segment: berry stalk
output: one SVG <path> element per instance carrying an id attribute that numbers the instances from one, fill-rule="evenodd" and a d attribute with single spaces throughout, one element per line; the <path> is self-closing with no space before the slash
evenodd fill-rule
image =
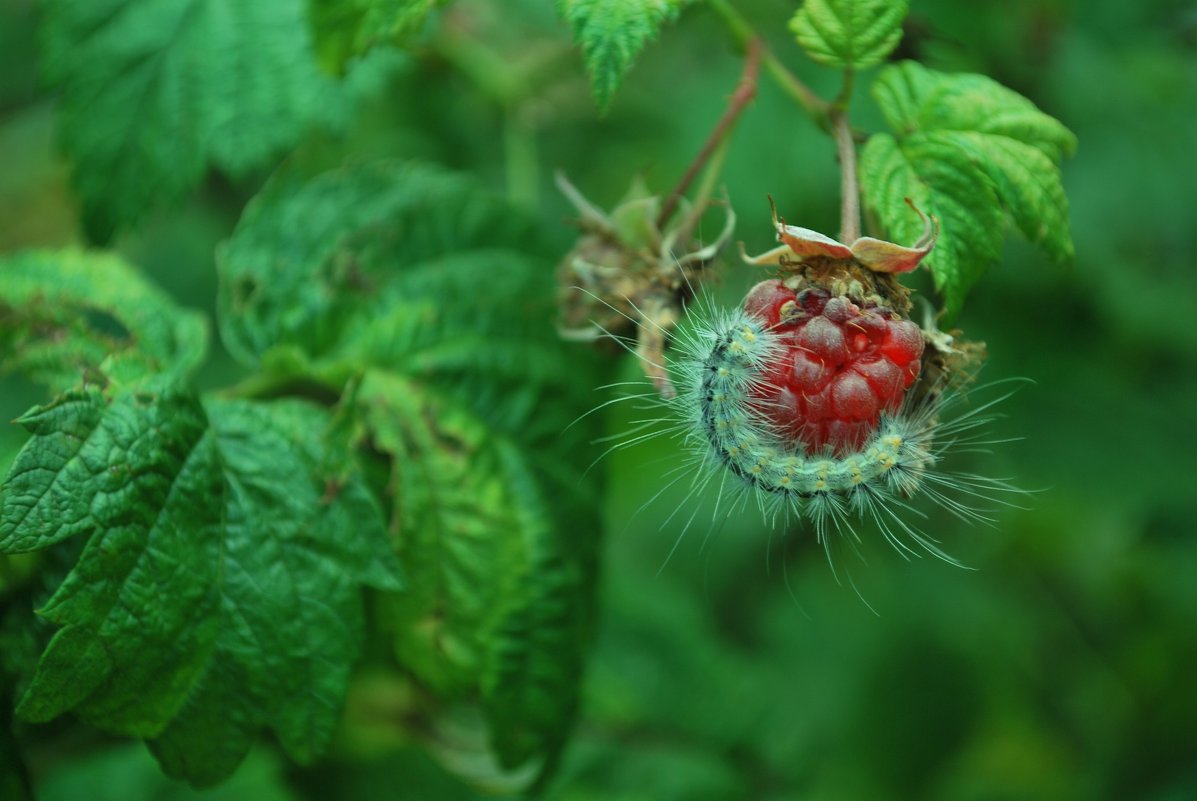
<path id="1" fill-rule="evenodd" d="M 656 220 L 657 229 L 663 229 L 696 176 L 731 132 L 740 115 L 756 95 L 762 46 L 759 38 L 753 37 L 748 41 L 744 67 L 739 81 L 729 100 L 727 108 L 712 130 L 703 146 L 678 183 L 666 198 Z M 695 209 L 702 209 L 704 198 L 699 198 L 695 204 Z"/>

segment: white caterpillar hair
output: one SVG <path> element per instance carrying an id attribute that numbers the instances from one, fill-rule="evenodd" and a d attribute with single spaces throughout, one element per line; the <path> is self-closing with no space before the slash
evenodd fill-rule
<path id="1" fill-rule="evenodd" d="M 637 401 L 652 411 L 607 450 L 630 448 L 650 438 L 669 437 L 678 442 L 686 462 L 666 474 L 666 484 L 648 503 L 673 486 L 689 481 L 685 499 L 661 526 L 668 526 L 682 509 L 702 498 L 716 497 L 716 514 L 737 514 L 755 506 L 771 525 L 808 521 L 832 564 L 833 535 L 842 535 L 855 548 L 859 521 L 870 521 L 905 559 L 927 553 L 958 565 L 914 520 L 926 516 L 910 502 L 922 496 L 968 523 L 991 523 L 996 506 L 1017 506 L 1009 499 L 1025 492 L 1003 479 L 946 470 L 949 454 L 980 450 L 1001 440 L 984 440 L 982 431 L 994 418 L 994 406 L 1009 396 L 1008 391 L 972 407 L 964 390 L 952 386 L 941 370 L 925 370 L 896 412 L 882 415 L 876 430 L 863 445 L 847 453 L 834 453 L 829 446 L 813 455 L 784 435 L 762 410 L 763 398 L 777 395 L 768 391 L 766 367 L 785 347 L 766 322 L 739 309 L 718 309 L 710 297 L 700 292 L 686 315 L 686 323 L 671 332 L 673 343 L 665 365 L 651 365 L 655 371 L 667 370 L 677 394 L 666 398 L 646 382 L 632 382 L 648 392 L 628 392 L 629 384 L 616 385 L 622 394 L 597 408 L 623 401 Z M 695 518 L 692 513 L 683 524 L 672 549 L 676 549 Z M 983 391 L 1007 384 L 1002 382 L 975 388 Z"/>

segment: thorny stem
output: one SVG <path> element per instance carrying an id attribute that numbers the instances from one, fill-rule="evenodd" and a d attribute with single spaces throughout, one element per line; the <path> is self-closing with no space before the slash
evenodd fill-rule
<path id="1" fill-rule="evenodd" d="M 774 56 L 768 48 L 760 44 L 762 60 L 766 68 L 782 89 L 800 104 L 821 127 L 828 128 L 831 105 L 818 95 Z M 733 8 L 728 0 L 708 0 L 708 4 L 724 21 L 733 37 L 745 48 L 753 41 L 760 42 L 760 37 L 746 20 Z"/>
<path id="2" fill-rule="evenodd" d="M 860 237 L 861 229 L 860 203 L 857 173 L 855 141 L 848 117 L 848 106 L 853 86 L 853 73 L 849 69 L 845 74 L 843 89 L 831 107 L 830 116 L 840 164 L 841 176 L 841 216 L 840 241 L 850 244 Z"/>
<path id="3" fill-rule="evenodd" d="M 680 200 L 702 168 L 720 148 L 742 112 L 756 96 L 762 46 L 758 37 L 748 40 L 744 67 L 739 83 L 729 99 L 728 107 L 713 129 L 699 152 L 664 203 L 656 221 L 658 230 L 662 229 L 676 209 Z"/>

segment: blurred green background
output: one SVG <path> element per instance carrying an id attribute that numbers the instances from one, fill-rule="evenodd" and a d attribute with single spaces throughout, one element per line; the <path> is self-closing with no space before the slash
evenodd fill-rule
<path id="1" fill-rule="evenodd" d="M 672 554 L 679 526 L 660 526 L 682 493 L 650 503 L 678 458 L 665 443 L 619 453 L 602 463 L 610 484 L 600 622 L 575 739 L 547 797 L 564 801 L 696 801 L 702 799 L 1147 799 L 1197 799 L 1197 538 L 1192 521 L 1197 471 L 1197 4 L 1175 1 L 914 0 L 900 54 L 943 70 L 982 71 L 1031 98 L 1079 135 L 1079 152 L 1064 165 L 1078 257 L 1063 270 L 1017 240 L 973 292 L 958 323 L 989 346 L 985 379 L 1030 378 L 1002 407 L 995 436 L 1018 439 L 956 464 L 1037 491 L 989 527 L 971 527 L 932 511 L 925 525 L 970 571 L 929 558 L 908 562 L 881 545 L 865 547 L 867 563 L 842 555 L 834 575 L 808 529 L 763 526 L 751 510 L 715 525 L 697 521 Z M 715 15 L 698 3 L 644 52 L 606 116 L 598 117 L 567 33 L 548 0 L 464 0 L 451 6 L 408 54 L 375 53 L 364 66 L 357 112 L 340 130 L 315 133 L 300 147 L 300 157 L 326 162 L 376 155 L 428 158 L 471 173 L 531 207 L 567 250 L 569 208 L 551 185 L 558 166 L 597 204 L 610 207 L 640 170 L 658 192 L 668 189 L 698 149 L 738 79 L 740 59 Z M 42 798 L 474 798 L 426 756 L 412 749 L 296 773 L 263 751 L 225 787 L 199 795 L 163 780 L 140 744 L 49 763 L 38 781 Z M 67 167 L 55 151 L 55 96 L 37 80 L 33 0 L 0 0 L 0 250 L 82 242 Z M 789 221 L 832 233 L 838 225 L 838 190 L 833 145 L 765 78 L 729 150 L 724 182 L 749 251 L 762 250 L 771 236 L 765 193 L 772 193 Z M 266 174 L 232 180 L 215 175 L 182 203 L 156 212 L 113 244 L 185 304 L 214 312 L 213 252 Z M 790 0 L 743 0 L 737 4 L 796 73 L 830 95 L 837 76 L 806 61 L 784 32 Z M 0 413 L 10 420 L 40 398 L 31 388 L 7 377 L 0 384 Z M 720 292 L 734 300 L 752 280 L 746 268 L 729 262 Z M 236 377 L 237 369 L 221 355 L 202 376 L 213 387 Z M 22 439 L 15 425 L 0 429 L 0 465 L 6 466 Z M 880 128 L 865 92 L 858 92 L 857 125 Z M 494 80 L 493 59 L 524 70 L 527 80 Z M 636 414 L 616 411 L 608 426 L 617 435 Z"/>

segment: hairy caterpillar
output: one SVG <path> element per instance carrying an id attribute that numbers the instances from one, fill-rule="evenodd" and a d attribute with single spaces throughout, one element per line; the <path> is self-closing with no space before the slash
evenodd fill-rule
<path id="1" fill-rule="evenodd" d="M 658 370 L 667 372 L 677 394 L 631 393 L 611 401 L 634 400 L 654 410 L 616 448 L 631 447 L 648 437 L 672 437 L 687 458 L 669 483 L 688 482 L 687 497 L 663 525 L 701 498 L 716 496 L 726 515 L 754 507 L 772 524 L 808 522 L 831 561 L 834 533 L 856 540 L 860 521 L 870 522 L 894 548 L 907 557 L 928 553 L 958 565 L 917 523 L 922 513 L 911 502 L 922 496 L 967 523 L 989 523 L 995 506 L 1015 506 L 1009 498 L 1023 492 L 1003 479 L 948 470 L 944 462 L 950 455 L 990 445 L 982 431 L 994 419 L 993 408 L 1008 396 L 1007 392 L 973 405 L 959 373 L 977 358 L 959 350 L 948 336 L 929 327 L 920 331 L 927 343 L 919 378 L 895 408 L 882 411 L 876 424 L 861 441 L 849 448 L 805 447 L 770 416 L 771 365 L 786 346 L 781 328 L 740 307 L 720 310 L 708 296 L 700 295 L 688 310 L 685 323 L 672 331 L 672 346 Z M 678 535 L 679 543 L 694 519 L 691 515 Z"/>
<path id="2" fill-rule="evenodd" d="M 765 413 L 759 396 L 768 368 L 780 346 L 775 330 L 761 319 L 740 309 L 718 311 L 706 300 L 691 309 L 690 322 L 676 337 L 669 367 L 678 389 L 677 397 L 665 400 L 639 395 L 665 407 L 666 428 L 655 433 L 676 438 L 690 456 L 690 497 L 715 493 L 736 495 L 735 509 L 749 499 L 769 520 L 808 520 L 830 558 L 831 533 L 853 531 L 854 520 L 871 520 L 894 547 L 906 555 L 918 554 L 911 544 L 952 563 L 956 562 L 909 519 L 917 515 L 907 501 L 921 494 L 966 522 L 987 522 L 986 510 L 973 505 L 1010 505 L 1003 495 L 1021 492 L 1002 479 L 944 471 L 943 460 L 951 451 L 984 444 L 976 433 L 992 420 L 991 410 L 1005 395 L 968 409 L 963 392 L 949 386 L 946 377 L 927 371 L 926 384 L 909 393 L 897 411 L 883 413 L 875 430 L 860 446 L 839 454 L 827 446 L 813 454 L 791 441 Z"/>

